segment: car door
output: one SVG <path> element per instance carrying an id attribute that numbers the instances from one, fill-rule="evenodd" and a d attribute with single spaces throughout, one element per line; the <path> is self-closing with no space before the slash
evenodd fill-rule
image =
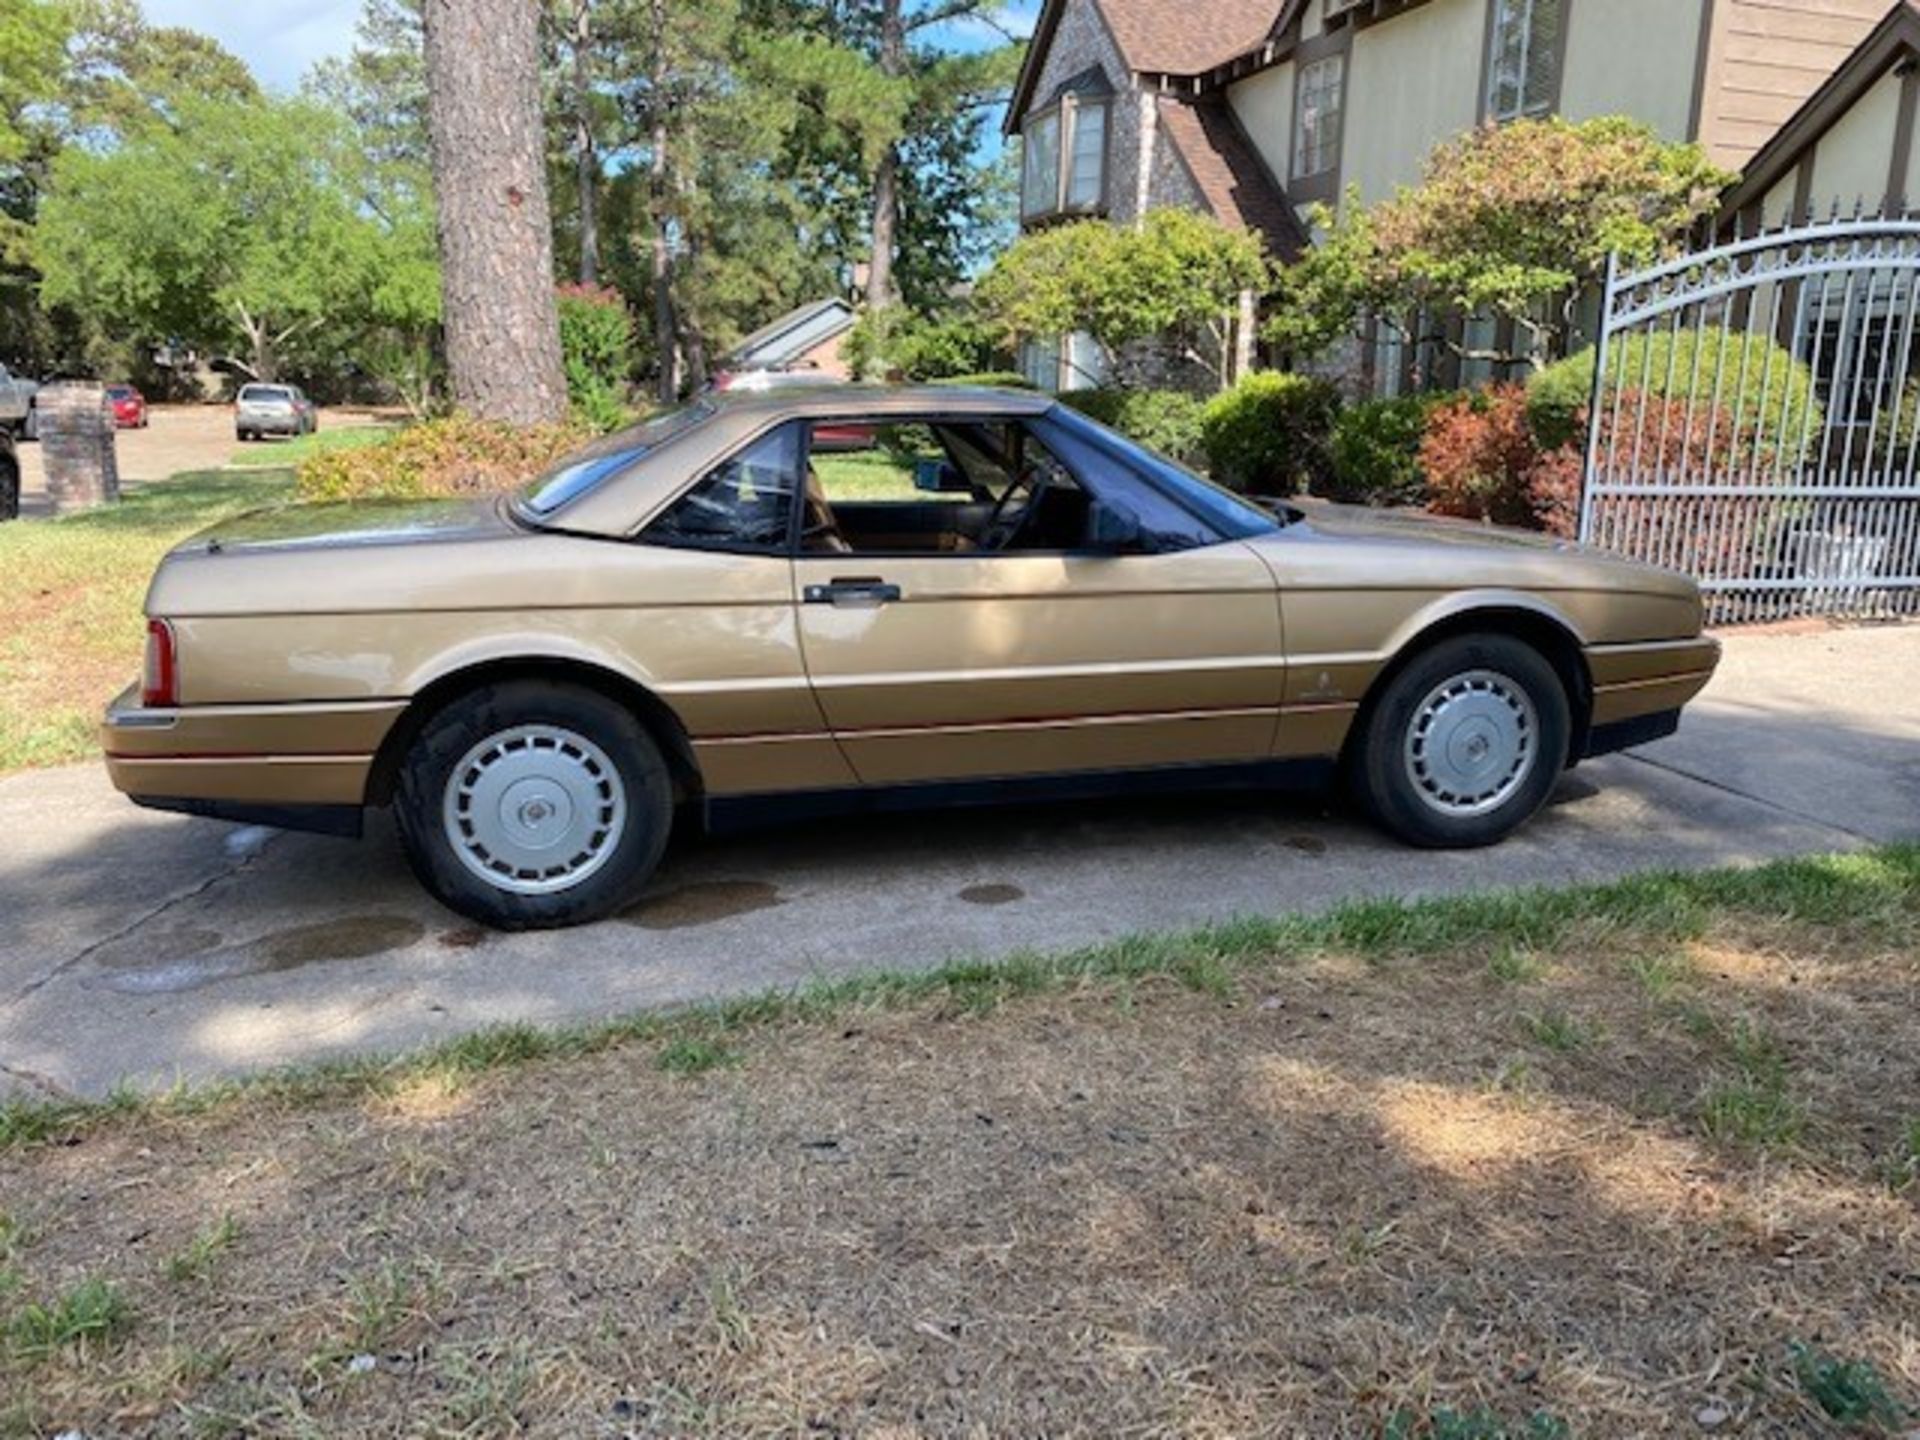
<path id="1" fill-rule="evenodd" d="M 830 728 L 859 778 L 870 785 L 1260 760 L 1271 753 L 1284 682 L 1279 606 L 1272 572 L 1244 542 L 1216 537 L 1211 543 L 941 548 L 934 552 L 872 548 L 803 549 L 795 561 L 800 632 L 807 670 Z M 1039 421 L 1006 421 L 999 431 L 1019 456 L 1009 466 L 1045 465 L 1101 503 L 1117 501 L 1125 467 L 1069 443 L 1072 437 Z"/>

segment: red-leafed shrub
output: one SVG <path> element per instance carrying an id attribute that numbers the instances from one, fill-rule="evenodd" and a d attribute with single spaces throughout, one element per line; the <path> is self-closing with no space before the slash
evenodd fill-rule
<path id="1" fill-rule="evenodd" d="M 1428 507 L 1437 514 L 1538 529 L 1540 521 L 1531 486 L 1543 456 L 1529 422 L 1525 388 L 1502 384 L 1443 404 L 1430 415 L 1419 455 L 1426 478 Z"/>

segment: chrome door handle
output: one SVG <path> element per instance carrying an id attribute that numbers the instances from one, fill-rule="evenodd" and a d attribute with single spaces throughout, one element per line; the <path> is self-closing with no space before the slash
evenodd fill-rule
<path id="1" fill-rule="evenodd" d="M 829 604 L 839 607 L 867 608 L 901 600 L 901 588 L 878 578 L 837 578 L 825 584 L 806 586 L 803 590 L 803 601 L 810 604 Z"/>

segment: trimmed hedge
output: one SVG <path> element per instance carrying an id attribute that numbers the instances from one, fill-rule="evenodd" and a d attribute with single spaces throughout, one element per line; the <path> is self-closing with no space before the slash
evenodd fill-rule
<path id="1" fill-rule="evenodd" d="M 1433 413 L 1454 397 L 1437 393 L 1363 402 L 1345 408 L 1336 419 L 1331 443 L 1332 474 L 1314 494 L 1343 503 L 1383 506 L 1420 505 L 1426 498 L 1427 485 L 1420 451 Z"/>
<path id="2" fill-rule="evenodd" d="M 1145 446 L 1186 464 L 1199 460 L 1203 399 L 1180 390 L 1139 390 L 1089 389 L 1063 392 L 1058 397 L 1061 402 Z"/>
<path id="3" fill-rule="evenodd" d="M 521 427 L 456 415 L 411 426 L 381 443 L 317 454 L 298 467 L 296 494 L 303 501 L 379 499 L 415 499 L 499 492 L 529 481 L 592 438 L 593 428 L 580 424 Z"/>
<path id="4" fill-rule="evenodd" d="M 1648 401 L 1686 402 L 1703 414 L 1716 403 L 1725 415 L 1737 417 L 1746 444 L 1770 444 L 1784 435 L 1796 448 L 1801 433 L 1819 434 L 1824 420 L 1810 367 L 1771 340 L 1746 340 L 1732 339 L 1724 342 L 1717 332 L 1680 331 L 1625 336 L 1610 350 L 1607 365 L 1610 397 L 1616 384 L 1624 389 L 1628 408 L 1642 392 Z M 1594 378 L 1595 352 L 1589 347 L 1533 375 L 1527 393 L 1529 420 L 1541 445 L 1548 449 L 1584 442 L 1583 426 Z"/>
<path id="5" fill-rule="evenodd" d="M 1339 391 L 1328 382 L 1303 375 L 1258 371 L 1209 401 L 1202 412 L 1200 446 L 1216 481 L 1254 494 L 1289 495 L 1305 490 L 1321 493 L 1332 480 L 1332 436 L 1340 409 Z"/>

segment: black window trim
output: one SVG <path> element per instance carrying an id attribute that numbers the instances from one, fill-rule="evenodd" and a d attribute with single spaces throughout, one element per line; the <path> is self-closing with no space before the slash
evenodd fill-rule
<path id="1" fill-rule="evenodd" d="M 802 507 L 796 504 L 792 524 L 793 558 L 810 560 L 913 559 L 969 560 L 1028 557 L 1121 559 L 1127 553 L 1093 547 L 989 551 L 862 550 L 851 552 L 801 552 L 798 517 Z M 974 415 L 932 412 L 877 416 L 867 412 L 812 418 L 808 421 L 803 463 L 811 465 L 813 427 L 824 424 L 839 426 L 870 425 L 960 425 L 971 421 L 982 424 L 1009 423 L 1030 428 L 1053 419 L 1058 403 L 1041 412 Z M 1137 558 L 1186 553 L 1235 542 L 1239 537 L 1227 535 L 1189 504 L 1185 498 L 1162 483 L 1098 435 L 1074 437 L 1126 469 L 1139 482 L 1186 515 L 1213 538 L 1202 544 L 1178 550 L 1138 552 Z M 1091 499 L 1099 499 L 1099 489 L 1057 453 L 1053 456 Z M 914 504 L 918 501 L 872 501 L 853 504 Z"/>

